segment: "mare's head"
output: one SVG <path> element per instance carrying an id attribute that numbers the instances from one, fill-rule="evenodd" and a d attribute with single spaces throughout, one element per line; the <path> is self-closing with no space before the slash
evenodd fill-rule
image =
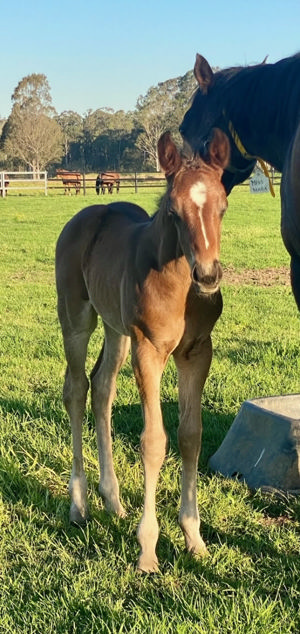
<path id="1" fill-rule="evenodd" d="M 175 225 L 181 250 L 188 262 L 190 267 L 192 280 L 197 293 L 213 294 L 218 290 L 222 272 L 221 266 L 219 261 L 222 218 L 227 207 L 226 193 L 221 182 L 223 171 L 228 163 L 230 151 L 229 142 L 225 134 L 221 130 L 215 129 L 208 145 L 207 157 L 205 161 L 198 156 L 191 158 L 182 156 L 173 142 L 168 132 L 162 135 L 158 143 L 158 152 L 160 164 L 166 176 L 169 185 L 167 201 L 167 212 Z"/>
<path id="2" fill-rule="evenodd" d="M 195 152 L 205 156 L 208 140 L 213 128 L 217 127 L 223 130 L 228 136 L 230 140 L 230 163 L 224 171 L 222 179 L 227 195 L 236 184 L 243 182 L 251 173 L 255 164 L 255 159 L 249 159 L 244 157 L 236 146 L 230 133 L 227 107 L 229 103 L 230 109 L 234 108 L 232 88 L 237 74 L 245 70 L 240 68 L 227 69 L 214 73 L 206 59 L 197 53 L 194 69 L 194 74 L 198 83 L 198 88 L 194 96 L 192 104 L 186 113 L 180 127 L 180 131 L 183 138 Z M 239 104 L 243 98 L 236 87 L 234 101 Z M 229 96 L 228 86 L 231 87 Z"/>

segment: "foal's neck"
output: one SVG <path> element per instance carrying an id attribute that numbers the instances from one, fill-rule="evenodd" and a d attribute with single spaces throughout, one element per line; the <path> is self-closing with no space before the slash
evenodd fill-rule
<path id="1" fill-rule="evenodd" d="M 145 228 L 144 232 L 140 237 L 141 256 L 144 257 L 144 254 L 151 254 L 152 264 L 152 268 L 161 271 L 170 264 L 182 257 L 183 253 L 179 242 L 178 235 L 174 220 L 168 211 L 169 196 L 167 192 L 161 200 L 159 208 Z"/>

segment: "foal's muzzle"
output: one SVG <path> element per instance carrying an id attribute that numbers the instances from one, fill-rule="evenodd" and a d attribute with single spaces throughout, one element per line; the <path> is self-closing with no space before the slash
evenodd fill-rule
<path id="1" fill-rule="evenodd" d="M 219 286 L 222 276 L 222 269 L 219 261 L 215 260 L 210 266 L 204 266 L 201 264 L 195 263 L 192 269 L 191 274 L 192 280 L 195 286 L 198 293 L 207 294 L 213 294 L 219 290 Z"/>

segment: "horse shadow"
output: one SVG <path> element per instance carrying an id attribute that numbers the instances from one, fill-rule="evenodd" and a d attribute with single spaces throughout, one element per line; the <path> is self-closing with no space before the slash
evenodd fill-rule
<path id="1" fill-rule="evenodd" d="M 13 508 L 16 519 L 26 523 L 34 523 L 37 529 L 46 529 L 56 537 L 62 545 L 67 545 L 70 540 L 82 546 L 82 557 L 94 558 L 100 555 L 107 556 L 108 540 L 116 555 L 126 546 L 126 558 L 128 563 L 134 565 L 136 560 L 138 547 L 135 536 L 135 529 L 143 504 L 143 486 L 137 492 L 122 484 L 122 496 L 128 501 L 132 516 L 122 519 L 113 517 L 106 512 L 100 503 L 92 503 L 92 520 L 87 529 L 70 526 L 69 519 L 69 498 L 67 490 L 68 475 L 65 474 L 65 461 L 56 459 L 54 464 L 51 455 L 45 457 L 44 468 L 49 469 L 49 486 L 42 483 L 39 477 L 14 459 L 14 453 L 9 453 L 0 457 L 0 489 L 3 501 Z M 251 556 L 261 549 L 265 555 L 278 559 L 278 565 L 286 559 L 271 542 L 266 546 L 266 542 L 260 544 L 258 538 L 243 531 L 231 533 L 216 529 L 210 523 L 201 522 L 201 531 L 208 545 L 223 544 L 240 550 Z M 184 552 L 183 539 L 181 549 L 176 546 L 165 531 L 162 511 L 159 509 L 162 527 L 157 549 L 162 571 L 166 570 L 176 560 L 178 566 L 197 574 L 204 574 L 213 580 L 220 582 L 220 576 L 212 570 L 212 566 L 198 559 L 194 559 Z M 125 437 L 134 460 L 138 458 L 140 435 L 143 426 L 141 408 L 137 402 L 129 405 L 115 406 L 113 414 L 113 435 Z M 208 479 L 212 477 L 207 464 L 208 457 L 217 449 L 232 421 L 232 417 L 212 412 L 204 407 L 203 414 L 203 447 L 199 463 L 200 472 Z M 42 408 L 37 405 L 28 405 L 20 400 L 0 400 L 2 410 L 22 417 L 25 411 L 31 418 L 44 416 L 46 411 L 54 413 L 53 395 L 49 395 Z M 174 401 L 162 403 L 164 421 L 170 442 L 170 451 L 179 457 L 177 438 L 178 418 L 178 403 Z M 249 494 L 249 503 L 253 508 L 275 518 L 284 513 L 286 508 L 283 502 L 263 499 Z M 65 493 L 58 492 L 51 484 L 51 472 L 56 471 L 66 479 Z M 168 516 L 173 525 L 177 525 L 179 490 L 178 499 L 169 501 Z M 89 483 L 90 496 L 96 499 L 98 481 L 94 477 Z M 88 425 L 92 425 L 92 417 L 89 412 L 86 421 Z M 66 445 L 70 440 L 70 430 L 66 429 Z M 128 531 L 128 520 L 133 529 Z M 60 421 L 60 428 L 66 424 Z M 291 554 L 291 564 L 295 560 Z M 226 490 L 226 478 L 223 484 Z"/>

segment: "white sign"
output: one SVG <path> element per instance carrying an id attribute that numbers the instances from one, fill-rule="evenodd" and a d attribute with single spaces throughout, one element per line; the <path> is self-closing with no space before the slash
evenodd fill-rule
<path id="1" fill-rule="evenodd" d="M 269 180 L 260 170 L 257 170 L 254 174 L 252 178 L 250 180 L 250 192 L 254 194 L 261 193 L 265 193 L 270 191 Z"/>

